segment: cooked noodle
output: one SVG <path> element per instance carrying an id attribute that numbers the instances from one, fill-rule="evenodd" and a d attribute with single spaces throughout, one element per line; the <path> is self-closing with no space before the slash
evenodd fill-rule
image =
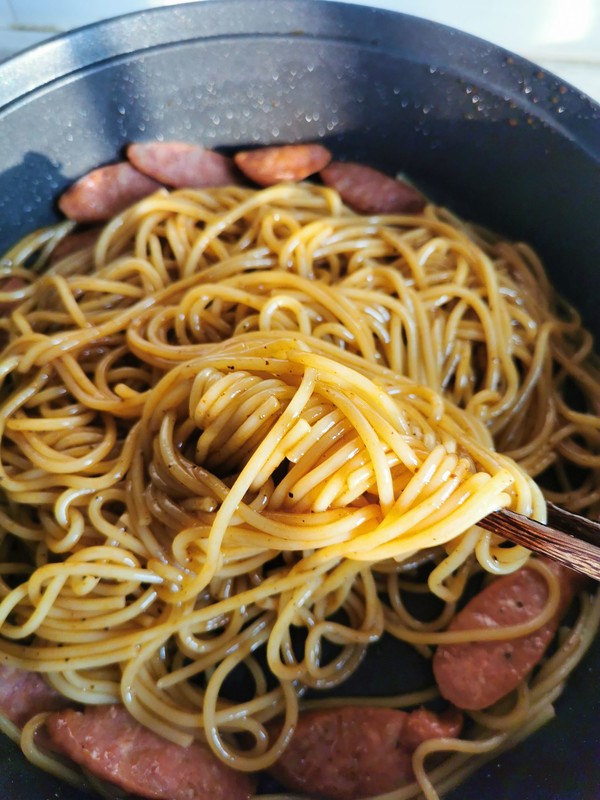
<path id="1" fill-rule="evenodd" d="M 530 554 L 476 527 L 481 517 L 504 506 L 544 521 L 546 497 L 579 512 L 596 513 L 599 497 L 600 384 L 590 337 L 575 313 L 554 295 L 532 250 L 467 227 L 444 210 L 429 205 L 423 215 L 363 218 L 347 210 L 333 190 L 300 183 L 258 191 L 237 187 L 157 193 L 105 225 L 96 245 L 49 264 L 54 247 L 71 229 L 67 223 L 33 234 L 5 257 L 3 273 L 24 277 L 29 287 L 1 299 L 21 302 L 0 324 L 6 343 L 1 355 L 0 460 L 2 555 L 0 623 L 2 658 L 13 666 L 39 671 L 64 695 L 79 703 L 122 702 L 137 720 L 176 744 L 204 738 L 221 759 L 240 770 L 264 770 L 280 755 L 301 706 L 338 700 L 302 700 L 307 689 L 334 690 L 354 672 L 372 643 L 386 633 L 412 645 L 427 658 L 438 643 L 525 635 L 555 615 L 559 590 L 550 570 L 533 561 L 549 582 L 549 603 L 534 620 L 512 629 L 446 632 L 470 577 L 482 570 L 499 576 L 520 568 Z M 531 681 L 495 709 L 472 713 L 474 727 L 466 740 L 429 740 L 413 756 L 417 783 L 385 796 L 398 800 L 445 792 L 486 759 L 517 743 L 552 715 L 552 702 L 591 641 L 598 624 L 599 604 L 582 599 L 576 627 Z M 42 717 L 27 724 L 21 738 L 27 757 L 71 781 L 73 771 L 37 749 L 32 732 Z M 440 615 L 425 622 L 407 610 L 406 597 L 426 593 L 440 598 Z M 436 695 L 432 692 L 352 701 L 406 708 Z M 252 687 L 240 701 L 232 699 L 226 684 L 235 675 Z M 286 719 L 277 740 L 269 740 L 264 724 L 280 714 Z M 429 770 L 426 755 L 443 750 L 453 755 Z"/>

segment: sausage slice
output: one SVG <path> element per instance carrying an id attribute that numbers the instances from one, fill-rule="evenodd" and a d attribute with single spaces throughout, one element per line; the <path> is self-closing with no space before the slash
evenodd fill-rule
<path id="1" fill-rule="evenodd" d="M 241 176 L 237 170 L 232 159 L 198 145 L 175 141 L 163 142 L 132 143 L 127 150 L 127 157 L 136 169 L 161 183 L 176 188 L 188 187 L 193 188 L 213 187 L 240 184 Z"/>
<path id="2" fill-rule="evenodd" d="M 260 186 L 270 186 L 282 181 L 289 181 L 298 182 L 322 170 L 330 161 L 332 156 L 329 150 L 320 144 L 295 144 L 279 146 L 265 147 L 249 151 L 240 151 L 234 155 L 235 162 L 239 168 L 247 177 Z"/>
<path id="3" fill-rule="evenodd" d="M 554 562 L 545 561 L 557 573 L 561 583 L 561 603 L 556 615 L 543 626 L 529 635 L 510 640 L 479 641 L 439 646 L 433 660 L 434 675 L 443 697 L 462 709 L 476 710 L 488 707 L 515 689 L 541 659 L 557 630 L 560 619 L 572 599 L 579 577 Z M 548 599 L 547 583 L 539 572 L 529 567 L 525 567 L 511 574 L 500 577 L 477 594 L 453 619 L 447 630 L 470 630 L 499 628 L 525 623 L 542 611 Z"/>
<path id="4" fill-rule="evenodd" d="M 121 705 L 87 706 L 84 712 L 69 710 L 51 715 L 45 723 L 52 745 L 96 776 L 138 796 L 160 800 L 248 800 L 255 790 L 252 776 L 234 771 L 218 760 L 206 746 L 197 742 L 186 748 L 167 741 L 135 721 Z"/>
<path id="5" fill-rule="evenodd" d="M 128 162 L 120 162 L 93 170 L 79 179 L 62 194 L 58 203 L 60 209 L 68 218 L 81 223 L 104 221 L 121 212 L 131 205 L 158 190 L 161 184 L 140 172 Z"/>
<path id="6" fill-rule="evenodd" d="M 343 201 L 355 211 L 362 214 L 417 213 L 422 211 L 426 203 L 424 196 L 413 187 L 403 181 L 391 177 L 373 168 L 360 164 L 349 162 L 333 162 L 319 172 L 324 184 L 337 190 Z"/>
<path id="7" fill-rule="evenodd" d="M 17 727 L 22 728 L 26 722 L 38 713 L 49 711 L 58 711 L 67 707 L 71 702 L 59 693 L 48 684 L 39 673 L 11 667 L 7 665 L 0 665 L 0 713 L 9 718 Z"/>
<path id="8" fill-rule="evenodd" d="M 402 744 L 411 753 L 423 742 L 433 738 L 455 738 L 459 736 L 463 726 L 463 715 L 457 708 L 450 706 L 447 710 L 439 714 L 422 707 L 409 713 L 402 734 Z"/>
<path id="9" fill-rule="evenodd" d="M 412 712 L 382 708 L 349 706 L 341 708 L 316 710 L 301 713 L 290 744 L 269 772 L 287 789 L 332 800 L 355 800 L 392 791 L 412 781 L 413 777 L 411 754 L 423 740 L 441 736 L 458 736 L 462 726 L 462 715 L 455 708 L 441 716 L 422 708 Z"/>

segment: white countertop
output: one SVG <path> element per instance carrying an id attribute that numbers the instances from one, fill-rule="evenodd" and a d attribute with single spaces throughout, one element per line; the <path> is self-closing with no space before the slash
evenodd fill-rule
<path id="1" fill-rule="evenodd" d="M 447 24 L 498 44 L 540 65 L 600 102 L 600 0 L 505 0 L 494 2 L 490 0 L 371 0 L 362 4 L 404 12 Z M 174 4 L 183 0 L 60 0 L 0 0 L 0 60 L 60 32 L 123 13 Z M 361 0 L 347 0 L 357 4 Z"/>

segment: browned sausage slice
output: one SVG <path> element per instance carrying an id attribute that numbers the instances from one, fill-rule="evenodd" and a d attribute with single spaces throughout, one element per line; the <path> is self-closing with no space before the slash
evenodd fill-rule
<path id="1" fill-rule="evenodd" d="M 197 742 L 186 748 L 167 741 L 135 721 L 121 705 L 87 706 L 84 712 L 69 710 L 51 715 L 45 723 L 52 745 L 98 777 L 142 797 L 158 800 L 247 800 L 254 792 L 254 779 L 247 774 L 236 772 L 219 761 L 206 746 Z"/>
<path id="2" fill-rule="evenodd" d="M 434 675 L 442 695 L 459 708 L 476 710 L 488 707 L 516 688 L 540 660 L 556 633 L 560 619 L 570 602 L 579 578 L 571 571 L 563 568 L 554 562 L 545 561 L 557 573 L 561 582 L 561 602 L 557 613 L 548 623 L 529 635 L 510 640 L 477 641 L 439 646 L 434 656 L 433 663 Z M 481 591 L 458 613 L 449 626 L 448 630 L 465 630 L 499 628 L 525 623 L 542 611 L 548 599 L 547 585 L 542 575 L 532 568 L 525 567 L 512 574 L 500 577 Z"/>
<path id="3" fill-rule="evenodd" d="M 463 714 L 456 708 L 451 706 L 440 715 L 425 708 L 420 708 L 413 711 L 408 715 L 402 735 L 402 744 L 409 752 L 413 752 L 421 743 L 433 738 L 455 738 L 459 736 L 463 725 Z"/>
<path id="4" fill-rule="evenodd" d="M 37 714 L 46 711 L 58 711 L 67 707 L 71 703 L 68 699 L 61 695 L 48 684 L 39 673 L 1 665 L 0 670 L 0 713 L 7 717 L 20 728 L 30 719 Z"/>
<path id="5" fill-rule="evenodd" d="M 188 187 L 193 188 L 213 187 L 239 184 L 242 177 L 235 167 L 232 159 L 198 145 L 175 141 L 162 142 L 132 143 L 127 150 L 127 157 L 138 170 L 160 182 L 176 188 Z"/>
<path id="6" fill-rule="evenodd" d="M 237 152 L 234 157 L 235 162 L 241 171 L 254 182 L 261 186 L 270 186 L 282 181 L 301 181 L 309 176 L 322 170 L 331 160 L 331 154 L 327 148 L 318 144 L 295 144 L 260 148 L 256 150 Z"/>
<path id="7" fill-rule="evenodd" d="M 162 185 L 140 172 L 128 162 L 120 162 L 93 170 L 79 179 L 62 194 L 59 200 L 59 208 L 68 218 L 81 223 L 102 221 L 108 219 L 124 210 L 135 202 L 153 193 Z"/>
<path id="8" fill-rule="evenodd" d="M 418 213 L 424 208 L 426 201 L 422 194 L 408 184 L 367 166 L 350 162 L 332 162 L 320 172 L 321 178 L 326 185 L 336 189 L 345 203 L 360 214 Z"/>
<path id="9" fill-rule="evenodd" d="M 411 713 L 385 708 L 348 706 L 341 708 L 316 710 L 301 713 L 290 744 L 269 772 L 287 789 L 334 800 L 353 800 L 389 792 L 414 780 L 410 753 L 425 739 L 441 736 L 457 736 L 462 726 L 462 715 L 456 709 L 439 716 L 423 708 Z"/>

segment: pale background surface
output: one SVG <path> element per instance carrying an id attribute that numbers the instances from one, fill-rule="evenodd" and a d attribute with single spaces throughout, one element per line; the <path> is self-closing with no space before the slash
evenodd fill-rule
<path id="1" fill-rule="evenodd" d="M 600 102 L 600 0 L 370 0 L 364 4 L 403 12 L 445 23 L 503 46 L 551 71 Z M 174 4 L 182 0 L 0 0 L 0 60 L 57 33 L 102 19 L 133 11 Z M 362 0 L 348 0 L 359 5 Z"/>

